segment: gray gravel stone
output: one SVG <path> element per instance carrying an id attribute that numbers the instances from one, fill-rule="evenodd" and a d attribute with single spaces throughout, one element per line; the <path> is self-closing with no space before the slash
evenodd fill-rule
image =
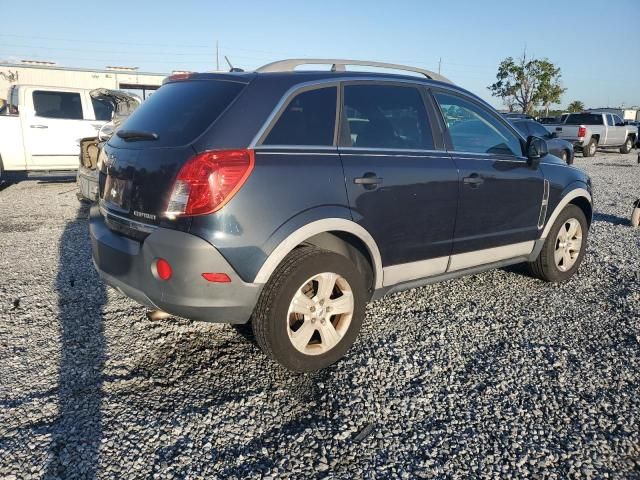
<path id="1" fill-rule="evenodd" d="M 296 376 L 271 363 L 255 346 L 227 326 L 198 323 L 179 318 L 150 322 L 143 308 L 101 284 L 91 264 L 85 209 L 76 202 L 73 183 L 27 181 L 0 189 L 0 478 L 397 478 L 534 477 L 637 478 L 640 467 L 640 232 L 627 226 L 632 204 L 639 194 L 640 171 L 635 154 L 600 153 L 592 159 L 576 158 L 576 165 L 592 174 L 595 187 L 595 215 L 586 258 L 577 277 L 562 285 L 550 285 L 530 278 L 518 267 L 493 271 L 393 295 L 369 305 L 363 331 L 345 359 L 324 371 Z"/>

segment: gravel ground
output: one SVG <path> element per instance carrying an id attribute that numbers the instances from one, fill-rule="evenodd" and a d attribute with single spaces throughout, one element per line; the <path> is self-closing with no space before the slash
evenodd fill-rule
<path id="1" fill-rule="evenodd" d="M 0 478 L 335 478 L 530 477 L 640 478 L 640 232 L 627 226 L 633 200 L 640 195 L 640 169 L 634 153 L 627 155 L 612 153 L 575 161 L 595 179 L 596 211 L 587 256 L 576 278 L 561 286 L 535 281 L 518 268 L 502 269 L 396 294 L 371 304 L 360 336 L 345 360 L 317 374 L 293 375 L 266 359 L 256 346 L 227 325 L 198 323 L 176 318 L 152 322 L 145 317 L 145 309 L 101 284 L 92 266 L 87 235 L 86 209 L 79 208 L 73 183 L 30 181 L 4 187 L 0 198 Z"/>

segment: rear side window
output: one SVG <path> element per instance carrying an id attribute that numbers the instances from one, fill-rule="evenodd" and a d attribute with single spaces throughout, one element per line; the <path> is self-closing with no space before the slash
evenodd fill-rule
<path id="1" fill-rule="evenodd" d="M 234 100 L 244 87 L 245 83 L 217 80 L 191 80 L 165 84 L 143 103 L 121 126 L 121 130 L 133 130 L 157 134 L 159 139 L 152 141 L 154 147 L 184 145 L 194 140 L 204 132 L 218 117 L 229 104 Z M 123 141 L 114 136 L 110 142 L 116 145 Z"/>
<path id="2" fill-rule="evenodd" d="M 83 115 L 81 97 L 79 93 L 67 92 L 43 91 L 33 91 L 33 98 L 35 115 L 41 117 L 63 119 L 75 119 L 79 120 L 83 119 Z"/>
<path id="3" fill-rule="evenodd" d="M 113 103 L 109 100 L 103 99 L 92 98 L 92 103 L 96 120 L 103 121 L 110 121 L 112 118 L 114 107 Z"/>
<path id="4" fill-rule="evenodd" d="M 603 115 L 599 114 L 591 114 L 586 113 L 582 114 L 570 114 L 566 119 L 565 124 L 570 125 L 578 125 L 582 124 L 591 125 L 603 125 Z"/>
<path id="5" fill-rule="evenodd" d="M 332 146 L 334 142 L 337 96 L 337 87 L 327 87 L 303 92 L 294 97 L 282 113 L 264 141 L 263 145 L 291 145 L 314 146 Z"/>
<path id="6" fill-rule="evenodd" d="M 345 127 L 349 133 L 343 138 L 349 138 L 351 146 L 361 148 L 414 149 L 433 149 L 433 138 L 423 99 L 420 93 L 416 88 L 390 85 L 346 85 L 344 89 L 344 111 L 346 119 Z"/>

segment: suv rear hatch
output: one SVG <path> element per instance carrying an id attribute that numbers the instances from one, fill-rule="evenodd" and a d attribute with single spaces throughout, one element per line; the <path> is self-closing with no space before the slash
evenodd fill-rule
<path id="1" fill-rule="evenodd" d="M 149 231 L 145 226 L 161 225 L 172 228 L 180 224 L 169 220 L 164 216 L 176 177 L 181 167 L 197 153 L 192 145 L 216 120 L 240 94 L 249 81 L 245 77 L 235 80 L 211 78 L 209 74 L 206 79 L 185 79 L 166 83 L 137 109 L 125 122 L 110 140 L 104 150 L 100 175 L 100 205 L 111 226 L 118 221 L 134 229 Z M 121 232 L 136 236 L 118 227 Z"/>

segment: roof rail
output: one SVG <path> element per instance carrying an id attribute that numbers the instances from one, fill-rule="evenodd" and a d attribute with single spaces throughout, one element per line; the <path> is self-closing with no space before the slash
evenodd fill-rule
<path id="1" fill-rule="evenodd" d="M 261 73 L 268 72 L 290 72 L 295 70 L 295 68 L 301 65 L 332 65 L 331 70 L 335 72 L 341 72 L 346 71 L 346 65 L 356 65 L 407 71 L 424 75 L 426 78 L 452 84 L 453 82 L 440 74 L 427 70 L 404 65 L 380 62 L 356 60 L 334 59 L 287 59 L 270 63 L 258 68 L 256 71 Z"/>

